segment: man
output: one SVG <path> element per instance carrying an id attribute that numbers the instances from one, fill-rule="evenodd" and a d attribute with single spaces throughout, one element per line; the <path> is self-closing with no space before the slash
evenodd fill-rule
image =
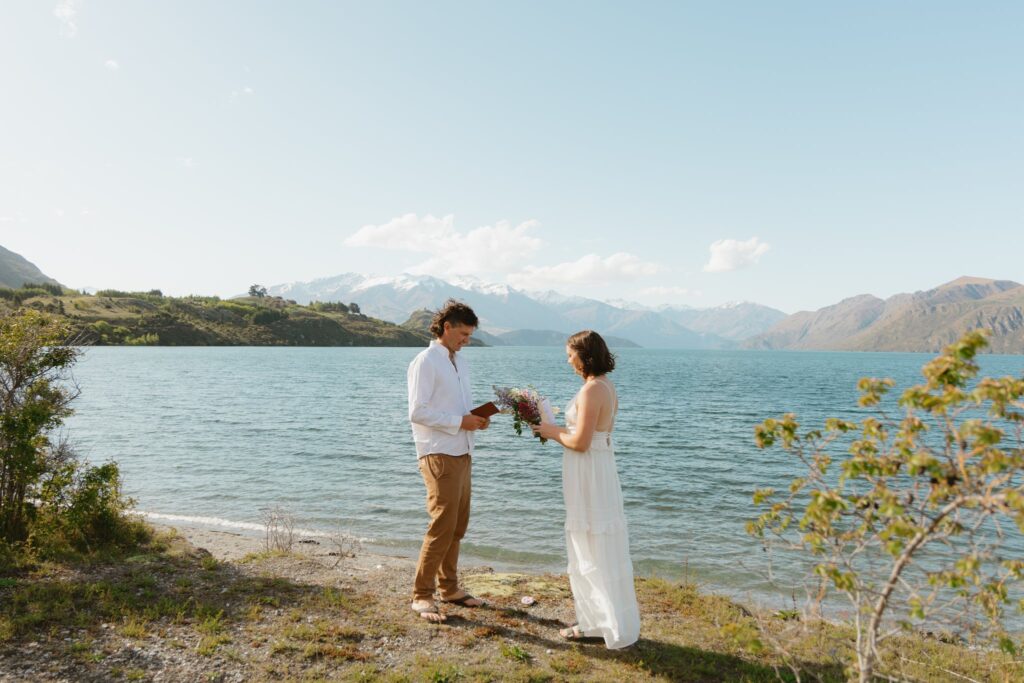
<path id="1" fill-rule="evenodd" d="M 418 354 L 410 364 L 407 377 L 409 414 L 421 473 L 427 491 L 427 510 L 431 519 L 421 548 L 414 585 L 412 609 L 430 622 L 442 622 L 447 618 L 440 613 L 434 599 L 435 589 L 439 583 L 441 602 L 477 608 L 485 603 L 459 589 L 457 571 L 460 542 L 467 528 L 470 514 L 471 462 L 475 431 L 489 427 L 489 420 L 470 413 L 472 406 L 468 363 L 458 352 L 469 343 L 472 334 L 478 325 L 478 318 L 469 306 L 450 299 L 434 316 L 430 329 L 435 338 L 427 349 Z"/>

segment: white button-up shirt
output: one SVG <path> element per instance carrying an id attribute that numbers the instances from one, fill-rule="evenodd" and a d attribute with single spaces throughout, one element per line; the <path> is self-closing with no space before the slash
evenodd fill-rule
<path id="1" fill-rule="evenodd" d="M 418 354 L 409 365 L 407 377 L 409 416 L 418 457 L 439 453 L 455 456 L 472 453 L 474 438 L 472 433 L 461 429 L 462 418 L 472 409 L 472 403 L 468 362 L 460 353 L 456 353 L 454 365 L 450 358 L 448 349 L 435 339 L 428 348 Z"/>

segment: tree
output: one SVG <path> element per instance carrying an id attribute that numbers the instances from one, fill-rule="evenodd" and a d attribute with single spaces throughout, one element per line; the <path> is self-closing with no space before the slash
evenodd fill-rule
<path id="1" fill-rule="evenodd" d="M 78 349 L 65 344 L 69 334 L 68 326 L 38 311 L 28 309 L 0 318 L 0 452 L 0 537 L 9 542 L 23 540 L 27 532 L 27 512 L 30 499 L 35 497 L 44 476 L 66 459 L 67 450 L 52 441 L 49 434 L 71 414 L 70 404 L 77 395 L 77 389 L 65 382 L 68 371 L 78 357 Z"/>
<path id="2" fill-rule="evenodd" d="M 361 312 L 360 308 L 357 303 L 353 302 L 351 303 L 350 303 L 348 307 L 350 311 L 354 314 L 361 314 Z"/>
<path id="3" fill-rule="evenodd" d="M 867 377 L 859 381 L 860 405 L 875 413 L 858 422 L 833 418 L 826 421 L 824 429 L 800 433 L 795 414 L 767 420 L 756 428 L 756 444 L 763 449 L 778 445 L 805 465 L 806 475 L 793 480 L 785 496 L 778 498 L 773 488 L 757 490 L 753 501 L 767 510 L 748 524 L 748 531 L 769 545 L 812 553 L 818 586 L 814 599 L 818 604 L 833 590 L 846 597 L 854 608 L 857 678 L 868 682 L 890 655 L 879 648 L 887 637 L 921 624 L 946 624 L 978 634 L 984 629 L 1009 653 L 1018 648 L 1001 624 L 1015 582 L 1024 578 L 1024 559 L 1004 555 L 1007 523 L 1024 531 L 1024 380 L 1011 377 L 974 380 L 979 369 L 974 357 L 987 343 L 984 331 L 970 332 L 922 368 L 925 383 L 905 389 L 898 401 L 903 416 L 890 416 L 881 406 L 894 381 Z M 893 607 L 908 613 L 906 619 L 885 619 Z M 844 444 L 849 455 L 841 458 Z M 987 619 L 976 619 L 979 610 Z"/>
<path id="4" fill-rule="evenodd" d="M 250 296 L 262 298 L 267 296 L 268 293 L 266 288 L 261 286 L 257 284 L 253 284 L 255 285 L 250 286 L 248 294 Z"/>
<path id="5" fill-rule="evenodd" d="M 124 514 L 133 501 L 122 496 L 119 468 L 113 461 L 93 467 L 77 459 L 67 439 L 58 432 L 65 419 L 72 414 L 71 404 L 79 393 L 69 373 L 80 353 L 66 323 L 33 309 L 25 309 L 0 317 L 0 552 L 0 566 L 25 551 L 46 556 L 65 556 L 70 552 L 89 552 L 100 546 L 133 547 L 150 535 L 146 525 Z"/>

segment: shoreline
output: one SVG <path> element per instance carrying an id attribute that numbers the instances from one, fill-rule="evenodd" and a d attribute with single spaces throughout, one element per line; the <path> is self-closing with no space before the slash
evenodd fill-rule
<path id="1" fill-rule="evenodd" d="M 610 651 L 602 644 L 565 641 L 557 632 L 575 621 L 573 599 L 566 576 L 539 573 L 504 573 L 468 562 L 459 570 L 465 590 L 488 601 L 482 609 L 442 605 L 447 622 L 432 625 L 409 609 L 415 562 L 409 557 L 363 551 L 332 556 L 329 543 L 295 543 L 291 552 L 269 551 L 255 534 L 148 523 L 155 535 L 149 542 L 101 562 L 46 564 L 0 585 L 0 681 L 214 681 L 221 683 L 292 680 L 380 681 L 386 683 L 469 680 L 510 681 L 736 681 L 778 683 L 779 673 L 793 665 L 812 678 L 841 683 L 853 634 L 847 626 L 823 621 L 802 622 L 702 590 L 693 584 L 638 577 L 635 584 L 642 617 L 641 638 L 633 647 Z M 1005 672 L 1024 673 L 1024 662 L 994 651 L 980 651 L 917 634 L 900 637 L 890 671 L 921 681 L 1004 681 Z M 760 647 L 759 630 L 793 648 L 788 653 Z"/>

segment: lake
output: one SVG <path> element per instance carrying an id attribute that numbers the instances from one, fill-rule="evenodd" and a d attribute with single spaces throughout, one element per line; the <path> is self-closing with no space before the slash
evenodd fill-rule
<path id="1" fill-rule="evenodd" d="M 415 556 L 426 525 L 424 494 L 406 413 L 406 367 L 419 348 L 179 348 L 98 347 L 88 349 L 74 371 L 82 392 L 68 426 L 80 453 L 95 463 L 111 459 L 120 463 L 127 493 L 157 521 L 181 525 L 205 525 L 258 534 L 263 509 L 279 504 L 292 512 L 301 528 L 322 532 L 345 530 L 398 552 Z M 615 442 L 635 565 L 640 574 L 687 575 L 729 592 L 767 594 L 761 546 L 744 532 L 745 521 L 755 515 L 750 496 L 757 486 L 785 486 L 800 470 L 781 450 L 760 451 L 753 443 L 753 427 L 764 419 L 795 411 L 805 426 L 820 426 L 826 416 L 857 417 L 855 384 L 864 375 L 896 378 L 898 389 L 918 382 L 927 354 L 621 349 L 613 378 L 621 395 Z M 561 483 L 561 446 L 515 435 L 509 417 L 498 415 L 478 437 L 473 466 L 473 514 L 463 553 L 496 565 L 561 571 L 565 561 Z M 531 385 L 563 407 L 579 386 L 560 348 L 494 347 L 463 350 L 472 365 L 476 402 L 492 399 L 491 385 Z M 985 356 L 980 360 L 984 374 L 1021 376 L 1024 356 Z M 1009 540 L 1018 550 L 1024 547 L 1018 534 Z"/>

